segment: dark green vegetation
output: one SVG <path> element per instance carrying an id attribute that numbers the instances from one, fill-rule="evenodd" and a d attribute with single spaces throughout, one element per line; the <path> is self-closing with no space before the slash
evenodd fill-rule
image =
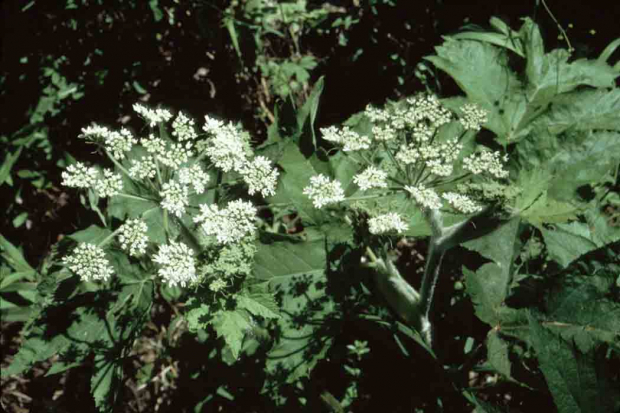
<path id="1" fill-rule="evenodd" d="M 555 11 L 576 50 L 572 56 L 550 50 L 566 44 L 557 39 L 558 29 L 539 2 L 511 10 L 487 1 L 471 7 L 455 7 L 448 2 L 401 2 L 375 0 L 358 5 L 285 3 L 275 7 L 258 7 L 264 2 L 126 2 L 4 3 L 5 35 L 3 42 L 2 100 L 10 105 L 2 115 L 3 164 L 0 173 L 3 193 L 2 238 L 3 263 L 1 284 L 3 367 L 24 376 L 2 377 L 2 404 L 10 411 L 95 411 L 95 405 L 114 411 L 218 411 L 453 411 L 506 411 L 613 412 L 618 409 L 620 305 L 618 132 L 617 45 L 606 49 L 616 33 L 601 21 L 586 22 L 587 11 Z M 528 188 L 511 205 L 522 214 L 493 233 L 453 249 L 446 257 L 434 304 L 436 329 L 434 352 L 427 352 L 416 333 L 396 319 L 375 292 L 371 270 L 359 268 L 361 254 L 351 229 L 300 214 L 308 236 L 304 242 L 280 234 L 261 241 L 255 267 L 259 278 L 283 277 L 275 295 L 288 320 L 248 334 L 237 362 L 207 328 L 191 334 L 183 318 L 191 292 L 170 290 L 126 276 L 109 291 L 85 291 L 57 265 L 55 253 L 69 248 L 59 237 L 100 223 L 97 214 L 81 207 L 89 201 L 59 186 L 61 169 L 72 157 L 97 161 L 100 157 L 76 135 L 91 122 L 141 128 L 137 118 L 125 117 L 136 100 L 185 110 L 199 120 L 206 113 L 243 122 L 266 153 L 286 152 L 279 162 L 289 183 L 309 171 L 286 167 L 297 157 L 307 156 L 312 129 L 344 121 L 367 105 L 427 89 L 446 97 L 463 94 L 492 113 L 483 141 L 509 150 L 520 186 Z M 427 241 L 398 244 L 398 268 L 416 288 Z M 494 32 L 461 34 L 443 44 L 440 34 L 455 34 L 466 20 L 487 27 L 490 16 L 500 14 L 508 26 L 494 20 Z M 535 24 L 520 22 L 521 16 L 533 17 L 545 35 L 544 49 Z M 285 215 L 282 221 L 292 236 L 302 230 Z M 370 352 L 350 350 L 354 340 L 366 341 Z M 20 355 L 15 357 L 18 333 L 21 328 L 26 335 Z M 132 303 L 112 317 L 107 315 L 124 298 Z M 343 176 L 349 173 L 332 158 L 327 167 Z M 71 236 L 75 239 L 96 238 L 102 234 L 89 230 Z M 298 212 L 306 208 L 301 197 L 293 201 Z M 272 262 L 289 263 L 297 256 L 301 264 L 274 266 Z M 270 340 L 279 339 L 275 352 Z"/>

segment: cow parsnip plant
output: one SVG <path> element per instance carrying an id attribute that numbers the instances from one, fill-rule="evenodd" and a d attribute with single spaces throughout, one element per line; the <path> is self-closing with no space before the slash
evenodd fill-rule
<path id="1" fill-rule="evenodd" d="M 392 328 L 404 355 L 411 346 L 423 347 L 439 363 L 434 335 L 438 322 L 432 294 L 445 271 L 444 259 L 456 246 L 470 249 L 489 261 L 478 268 L 462 267 L 466 294 L 474 304 L 476 316 L 490 327 L 486 341 L 487 367 L 508 381 L 523 381 L 513 371 L 536 362 L 560 412 L 616 410 L 620 400 L 600 364 L 620 352 L 620 308 L 615 284 L 617 267 L 612 266 L 620 230 L 610 226 L 600 208 L 603 195 L 587 200 L 578 191 L 616 173 L 620 155 L 620 94 L 614 83 L 620 72 L 606 62 L 613 49 L 597 60 L 569 61 L 569 54 L 561 49 L 546 54 L 536 25 L 528 19 L 517 33 L 494 18 L 499 33 L 463 33 L 447 39 L 428 60 L 449 74 L 467 95 L 467 99 L 417 95 L 379 108 L 370 106 L 341 125 L 314 130 L 322 80 L 293 119 L 276 119 L 266 142 L 253 150 L 249 135 L 236 126 L 207 116 L 200 132 L 186 115 L 137 105 L 133 109 L 149 124 L 140 134 L 93 125 L 83 129 L 83 138 L 93 141 L 108 157 L 111 168 L 75 163 L 63 175 L 63 185 L 81 190 L 102 222 L 69 236 L 64 257 L 38 286 L 34 313 L 26 329 L 26 340 L 5 374 L 17 374 L 58 353 L 59 357 L 47 374 L 63 372 L 95 356 L 91 390 L 100 411 L 116 410 L 123 361 L 151 314 L 151 306 L 158 296 L 184 302 L 184 319 L 200 341 L 221 339 L 220 356 L 230 365 L 243 356 L 260 356 L 266 373 L 262 391 L 280 405 L 287 402 L 283 389 L 289 384 L 303 387 L 302 381 L 327 354 L 346 321 L 361 318 Z M 420 289 L 407 283 L 394 261 L 395 240 L 404 237 L 429 239 Z M 463 402 L 493 412 L 462 379 L 465 364 L 454 369 L 437 368 L 463 395 Z M 548 278 L 535 288 L 545 304 L 521 297 L 522 286 L 543 276 Z M 601 248 L 610 253 L 596 269 L 579 258 Z M 550 269 L 540 274 L 530 271 L 541 253 L 548 257 Z M 357 398 L 358 371 L 342 403 L 349 405 Z M 282 217 L 297 214 L 298 230 L 285 232 Z M 522 59 L 524 70 L 517 74 L 509 64 L 508 51 Z M 382 296 L 398 319 L 370 299 L 374 291 Z M 348 349 L 359 358 L 368 351 L 361 341 Z"/>

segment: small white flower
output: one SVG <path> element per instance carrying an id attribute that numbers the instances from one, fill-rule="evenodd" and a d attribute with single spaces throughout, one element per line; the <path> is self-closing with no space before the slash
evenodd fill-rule
<path id="1" fill-rule="evenodd" d="M 87 281 L 100 280 L 107 281 L 114 271 L 106 257 L 103 249 L 93 244 L 85 243 L 80 243 L 73 251 L 71 255 L 63 258 L 62 262 L 68 266 L 70 270 L 79 275 L 82 281 Z"/>
<path id="2" fill-rule="evenodd" d="M 427 120 L 431 125 L 435 129 L 445 124 L 449 123 L 452 119 L 451 113 L 445 108 L 441 104 L 435 95 L 422 95 L 414 97 L 408 98 L 407 102 L 410 106 L 407 112 L 406 121 L 411 126 L 418 124 L 422 120 Z"/>
<path id="3" fill-rule="evenodd" d="M 497 178 L 505 178 L 510 174 L 504 168 L 502 161 L 506 162 L 508 159 L 507 155 L 502 156 L 499 151 L 492 152 L 488 150 L 484 150 L 476 154 L 473 154 L 463 159 L 463 167 L 476 175 L 486 172 Z"/>
<path id="4" fill-rule="evenodd" d="M 133 105 L 134 112 L 135 111 L 149 122 L 149 127 L 154 127 L 157 123 L 162 122 L 166 122 L 172 118 L 172 114 L 167 110 L 158 108 L 158 109 L 153 110 L 137 103 Z"/>
<path id="5" fill-rule="evenodd" d="M 460 108 L 463 114 L 459 121 L 463 127 L 467 130 L 479 131 L 482 125 L 487 122 L 487 111 L 474 104 L 465 104 Z"/>
<path id="6" fill-rule="evenodd" d="M 61 184 L 68 187 L 81 188 L 89 188 L 94 186 L 97 181 L 99 174 L 98 170 L 94 167 L 88 167 L 84 164 L 78 161 L 76 164 L 68 166 L 65 171 L 62 172 L 61 176 L 63 180 Z"/>
<path id="7" fill-rule="evenodd" d="M 397 131 L 393 127 L 388 124 L 381 126 L 372 126 L 372 130 L 375 140 L 380 141 L 388 141 L 394 139 L 397 135 Z"/>
<path id="8" fill-rule="evenodd" d="M 369 227 L 369 231 L 373 234 L 381 234 L 394 231 L 401 233 L 408 230 L 408 226 L 402 219 L 399 214 L 395 213 L 389 213 L 375 217 L 368 220 Z"/>
<path id="9" fill-rule="evenodd" d="M 110 152 L 113 157 L 120 160 L 125 159 L 125 153 L 131 151 L 133 145 L 138 143 L 137 139 L 133 137 L 130 131 L 123 127 L 120 132 L 110 130 L 104 126 L 94 125 L 82 129 L 82 136 L 88 138 L 93 136 L 102 138 L 104 143 L 105 149 Z"/>
<path id="10" fill-rule="evenodd" d="M 182 242 L 176 242 L 173 241 L 169 244 L 160 246 L 157 254 L 153 257 L 153 261 L 160 265 L 159 274 L 170 287 L 178 285 L 183 287 L 198 280 L 195 266 L 194 251 Z"/>
<path id="11" fill-rule="evenodd" d="M 396 159 L 406 165 L 415 164 L 421 157 L 420 151 L 415 147 L 411 145 L 402 145 L 395 157 Z"/>
<path id="12" fill-rule="evenodd" d="M 156 175 L 156 166 L 155 159 L 151 155 L 147 156 L 143 156 L 140 160 L 136 161 L 137 160 L 132 161 L 132 165 L 128 171 L 131 178 L 135 179 L 142 180 L 146 178 L 153 179 Z"/>
<path id="13" fill-rule="evenodd" d="M 111 197 L 121 192 L 123 188 L 122 176 L 118 173 L 116 174 L 110 169 L 103 169 L 103 178 L 96 181 L 94 189 L 99 197 Z"/>
<path id="14" fill-rule="evenodd" d="M 168 145 L 165 152 L 157 155 L 157 159 L 164 165 L 176 170 L 183 164 L 187 162 L 194 154 L 193 149 L 193 143 L 190 141 L 183 143 L 173 143 Z"/>
<path id="15" fill-rule="evenodd" d="M 145 253 L 148 241 L 147 230 L 148 232 L 148 226 L 144 221 L 137 219 L 131 219 L 125 222 L 120 228 L 119 240 L 122 249 L 129 252 L 130 256 L 138 256 Z"/>
<path id="16" fill-rule="evenodd" d="M 340 202 L 345 199 L 343 190 L 339 181 L 330 181 L 330 179 L 322 174 L 310 178 L 310 185 L 304 188 L 303 193 L 311 199 L 315 207 L 319 209 L 328 204 Z"/>
<path id="17" fill-rule="evenodd" d="M 180 218 L 185 213 L 185 209 L 189 204 L 188 195 L 189 197 L 189 190 L 187 186 L 175 181 L 170 181 L 162 185 L 162 190 L 159 195 L 162 197 L 161 206 L 164 209 Z"/>
<path id="18" fill-rule="evenodd" d="M 385 122 L 389 121 L 390 117 L 389 111 L 383 109 L 379 109 L 374 107 L 369 104 L 365 109 L 364 114 L 373 122 Z"/>
<path id="19" fill-rule="evenodd" d="M 196 139 L 197 135 L 194 127 L 195 123 L 194 119 L 189 118 L 180 111 L 172 125 L 173 130 L 171 135 L 176 136 L 179 141 L 192 140 Z"/>
<path id="20" fill-rule="evenodd" d="M 208 174 L 203 170 L 199 164 L 195 164 L 190 167 L 185 167 L 178 170 L 178 178 L 180 183 L 184 185 L 190 185 L 193 187 L 195 194 L 202 194 L 205 190 L 206 185 L 210 178 Z"/>
<path id="21" fill-rule="evenodd" d="M 202 128 L 213 136 L 204 141 L 202 148 L 214 165 L 226 172 L 232 170 L 239 171 L 246 165 L 249 148 L 249 140 L 248 136 L 237 129 L 232 123 L 225 125 L 221 122 L 205 117 L 207 122 Z"/>
<path id="22" fill-rule="evenodd" d="M 213 281 L 209 284 L 209 288 L 211 291 L 216 293 L 227 287 L 227 283 L 223 280 L 218 278 Z"/>
<path id="23" fill-rule="evenodd" d="M 162 155 L 166 153 L 166 143 L 163 139 L 156 137 L 151 133 L 148 138 L 141 138 L 140 143 L 150 154 L 157 155 Z"/>
<path id="24" fill-rule="evenodd" d="M 244 181 L 248 186 L 248 193 L 252 195 L 259 191 L 263 197 L 274 196 L 279 174 L 278 170 L 272 166 L 271 162 L 265 157 L 261 156 L 257 156 L 253 161 L 246 164 L 240 171 Z"/>
<path id="25" fill-rule="evenodd" d="M 440 198 L 434 190 L 426 188 L 422 185 L 416 186 L 405 186 L 404 189 L 411 194 L 415 201 L 420 205 L 425 208 L 433 210 L 437 210 L 441 208 L 442 203 Z"/>
<path id="26" fill-rule="evenodd" d="M 387 179 L 388 173 L 373 166 L 370 166 L 365 170 L 361 173 L 356 175 L 353 179 L 354 183 L 363 191 L 373 188 L 388 188 Z"/>
<path id="27" fill-rule="evenodd" d="M 217 205 L 200 205 L 200 214 L 194 218 L 194 222 L 202 224 L 201 227 L 205 234 L 209 236 L 215 236 L 219 244 L 226 244 L 239 241 L 245 236 L 253 232 L 256 228 L 254 222 L 256 218 L 257 210 L 250 202 L 240 200 L 229 202 L 225 209 L 220 210 Z"/>
<path id="28" fill-rule="evenodd" d="M 468 214 L 478 212 L 482 210 L 482 206 L 477 204 L 468 197 L 462 194 L 451 192 L 446 192 L 442 194 L 443 198 L 447 200 L 449 204 L 459 211 Z"/>
<path id="29" fill-rule="evenodd" d="M 361 136 L 356 132 L 352 130 L 347 126 L 345 126 L 341 129 L 336 128 L 334 125 L 330 127 L 321 129 L 324 139 L 330 141 L 343 145 L 343 151 L 347 152 L 370 148 L 371 141 L 368 136 Z"/>

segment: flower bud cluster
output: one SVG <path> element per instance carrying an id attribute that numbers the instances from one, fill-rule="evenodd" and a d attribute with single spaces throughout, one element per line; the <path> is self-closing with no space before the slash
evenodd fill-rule
<path id="1" fill-rule="evenodd" d="M 408 225 L 404 222 L 399 214 L 395 213 L 388 213 L 372 218 L 368 220 L 369 229 L 370 233 L 378 235 L 394 231 L 401 233 L 408 230 Z"/>
<path id="2" fill-rule="evenodd" d="M 487 122 L 487 112 L 476 105 L 467 103 L 460 108 L 462 115 L 459 121 L 465 130 L 471 130 L 476 132 L 480 131 L 482 125 Z"/>
<path id="3" fill-rule="evenodd" d="M 466 214 L 475 213 L 481 211 L 483 208 L 465 195 L 453 192 L 446 192 L 441 195 L 451 206 L 457 210 Z"/>
<path id="4" fill-rule="evenodd" d="M 257 211 L 251 202 L 247 202 L 242 200 L 237 200 L 229 203 L 225 209 L 221 209 L 216 205 L 210 205 L 204 204 L 200 205 L 200 214 L 194 217 L 194 222 L 200 224 L 202 229 L 207 236 L 215 236 L 219 244 L 227 244 L 239 241 L 245 236 L 254 232 L 256 228 L 254 222 L 256 218 Z"/>
<path id="5" fill-rule="evenodd" d="M 94 189 L 98 196 L 102 197 L 111 197 L 121 192 L 123 188 L 122 178 L 120 174 L 116 173 L 109 169 L 103 169 L 103 179 L 98 179 L 95 183 Z"/>
<path id="6" fill-rule="evenodd" d="M 192 186 L 196 194 L 201 194 L 205 192 L 206 186 L 210 179 L 209 175 L 205 172 L 199 164 L 195 164 L 190 167 L 184 167 L 178 170 L 177 174 L 179 182 L 180 183 L 187 186 L 190 185 Z"/>
<path id="7" fill-rule="evenodd" d="M 164 209 L 180 218 L 184 214 L 189 203 L 189 190 L 187 186 L 173 180 L 162 185 L 162 190 L 159 195 L 162 197 L 161 206 Z"/>
<path id="8" fill-rule="evenodd" d="M 249 162 L 239 171 L 248 187 L 248 193 L 253 196 L 256 192 L 260 192 L 263 197 L 274 196 L 277 185 L 277 181 L 279 174 L 278 170 L 273 167 L 270 160 L 262 156 L 257 156 L 250 162 Z"/>
<path id="9" fill-rule="evenodd" d="M 249 152 L 249 137 L 231 123 L 227 124 L 215 119 L 205 116 L 205 124 L 202 129 L 212 136 L 204 142 L 203 140 L 200 150 L 205 152 L 213 164 L 224 172 L 228 172 L 232 170 L 239 171 L 246 165 Z"/>
<path id="10" fill-rule="evenodd" d="M 183 287 L 198 280 L 195 264 L 194 254 L 193 250 L 183 243 L 171 241 L 170 244 L 160 246 L 157 254 L 153 257 L 153 261 L 160 265 L 159 274 L 170 287 L 178 285 Z"/>
<path id="11" fill-rule="evenodd" d="M 62 261 L 66 265 L 84 281 L 91 281 L 98 280 L 107 281 L 114 271 L 106 257 L 103 249 L 93 244 L 87 243 L 80 243 L 73 251 L 71 255 L 63 257 Z"/>
<path id="12" fill-rule="evenodd" d="M 361 150 L 369 149 L 371 142 L 369 136 L 361 136 L 356 132 L 352 130 L 347 126 L 343 126 L 341 129 L 334 126 L 329 127 L 320 129 L 324 139 L 338 144 L 343 145 L 343 151 L 347 152 Z"/>
<path id="13" fill-rule="evenodd" d="M 115 158 L 121 160 L 125 158 L 125 153 L 131 151 L 133 145 L 138 143 L 137 139 L 133 137 L 130 131 L 124 127 L 119 132 L 111 130 L 105 127 L 96 124 L 82 129 L 82 136 L 88 139 L 97 138 L 103 139 L 103 142 L 106 149 Z"/>
<path id="14" fill-rule="evenodd" d="M 158 108 L 154 110 L 137 103 L 133 105 L 133 110 L 143 117 L 148 122 L 150 127 L 154 127 L 157 123 L 169 121 L 172 117 L 172 113 L 167 110 Z"/>
<path id="15" fill-rule="evenodd" d="M 429 188 L 425 188 L 422 184 L 417 186 L 405 186 L 404 189 L 411 194 L 414 199 L 421 207 L 426 208 L 433 210 L 437 210 L 442 207 L 442 203 L 440 198 L 434 190 Z"/>
<path id="16" fill-rule="evenodd" d="M 120 228 L 119 241 L 123 250 L 128 251 L 130 256 L 139 256 L 145 253 L 148 241 L 147 230 L 148 232 L 148 227 L 146 223 L 139 219 L 130 219 L 123 224 Z"/>
<path id="17" fill-rule="evenodd" d="M 509 172 L 505 170 L 502 161 L 505 162 L 509 159 L 507 155 L 502 156 L 500 152 L 496 151 L 494 152 L 487 150 L 483 150 L 483 151 L 473 154 L 463 159 L 463 167 L 476 175 L 484 173 L 487 173 L 496 178 L 506 178 Z"/>
<path id="18" fill-rule="evenodd" d="M 369 166 L 366 170 L 354 176 L 353 180 L 356 185 L 363 191 L 374 188 L 388 188 L 387 179 L 387 173 L 374 166 Z"/>
<path id="19" fill-rule="evenodd" d="M 303 189 L 303 194 L 308 196 L 312 201 L 314 206 L 319 209 L 326 205 L 343 201 L 344 199 L 344 191 L 339 181 L 332 181 L 327 177 L 322 174 L 320 174 L 310 178 L 310 185 Z"/>
<path id="20" fill-rule="evenodd" d="M 94 186 L 99 177 L 99 171 L 94 167 L 87 167 L 83 162 L 76 162 L 78 163 L 68 166 L 61 174 L 63 181 L 60 183 L 64 186 L 76 188 L 89 188 Z"/>

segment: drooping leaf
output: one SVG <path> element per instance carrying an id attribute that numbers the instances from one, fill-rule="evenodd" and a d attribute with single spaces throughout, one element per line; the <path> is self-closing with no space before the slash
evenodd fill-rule
<path id="1" fill-rule="evenodd" d="M 509 344 L 501 337 L 497 331 L 497 330 L 492 329 L 487 336 L 487 358 L 492 367 L 498 372 L 508 378 L 511 378 L 511 362 L 509 356 Z"/>
<path id="2" fill-rule="evenodd" d="M 243 316 L 239 311 L 232 311 L 222 310 L 215 313 L 211 322 L 218 336 L 223 338 L 227 346 L 230 350 L 234 359 L 237 359 L 243 343 L 243 338 L 246 332 L 252 328 L 248 318 Z"/>
<path id="3" fill-rule="evenodd" d="M 620 396 L 618 390 L 611 387 L 609 380 L 604 371 L 605 360 L 600 353 L 592 351 L 584 354 L 577 350 L 567 342 L 562 340 L 542 326 L 534 317 L 530 316 L 530 328 L 532 332 L 532 343 L 538 359 L 539 364 L 555 403 L 560 413 L 614 413 L 620 405 Z"/>

